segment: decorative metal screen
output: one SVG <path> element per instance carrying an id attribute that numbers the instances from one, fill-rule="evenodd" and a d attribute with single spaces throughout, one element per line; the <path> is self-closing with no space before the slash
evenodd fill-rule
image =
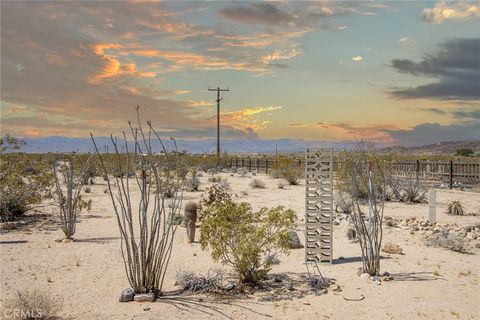
<path id="1" fill-rule="evenodd" d="M 306 203 L 305 207 L 306 211 L 305 240 L 306 256 L 305 254 L 306 263 L 328 261 L 332 262 L 333 244 L 333 149 L 320 148 L 322 149 L 306 149 L 305 181 L 306 195 Z"/>

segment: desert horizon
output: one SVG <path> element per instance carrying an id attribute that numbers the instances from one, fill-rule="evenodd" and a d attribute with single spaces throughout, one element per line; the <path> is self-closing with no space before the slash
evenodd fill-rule
<path id="1" fill-rule="evenodd" d="M 330 1 L 152 1 L 148 0 L 90 1 L 0 1 L 0 281 L 0 318 L 33 320 L 124 319 L 478 319 L 480 280 L 480 1 Z"/>

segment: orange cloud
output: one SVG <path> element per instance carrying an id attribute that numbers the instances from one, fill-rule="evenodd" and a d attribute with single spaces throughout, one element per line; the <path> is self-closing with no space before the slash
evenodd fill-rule
<path id="1" fill-rule="evenodd" d="M 265 127 L 270 121 L 261 121 L 258 119 L 254 118 L 254 116 L 264 113 L 276 111 L 283 109 L 281 106 L 274 106 L 264 107 L 258 106 L 256 107 L 250 107 L 238 110 L 232 111 L 225 111 L 221 113 L 221 122 L 230 125 L 237 128 L 242 127 L 250 127 L 256 130 L 257 129 Z M 216 119 L 216 116 L 211 118 L 212 121 Z"/>
<path id="2" fill-rule="evenodd" d="M 206 101 L 202 101 L 204 100 L 199 101 L 189 100 L 188 103 L 190 106 L 201 107 L 208 106 L 212 106 L 213 104 L 212 102 Z"/>
<path id="3" fill-rule="evenodd" d="M 8 112 L 10 114 L 20 113 L 26 110 L 26 108 L 22 106 L 14 105 L 15 106 L 10 106 Z"/>

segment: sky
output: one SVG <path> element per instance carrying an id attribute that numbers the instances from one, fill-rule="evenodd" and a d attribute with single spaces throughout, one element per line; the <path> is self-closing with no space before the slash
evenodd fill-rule
<path id="1" fill-rule="evenodd" d="M 480 1 L 311 1 L 307 2 L 145 1 L 1 1 L 1 132 L 23 137 L 65 136 L 70 137 L 106 136 L 127 129 L 127 120 L 135 120 L 135 107 L 139 105 L 142 119 L 149 120 L 162 135 L 191 140 L 216 138 L 216 93 L 207 89 L 219 87 L 231 90 L 222 94 L 221 113 L 223 139 L 279 139 L 283 138 L 339 142 L 360 138 L 387 145 L 414 145 L 457 140 L 480 140 Z"/>

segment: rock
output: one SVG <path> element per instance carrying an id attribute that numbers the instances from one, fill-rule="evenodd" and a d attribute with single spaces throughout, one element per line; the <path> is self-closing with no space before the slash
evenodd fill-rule
<path id="1" fill-rule="evenodd" d="M 381 285 L 381 281 L 376 280 L 378 281 L 374 281 L 372 282 L 376 285 Z"/>
<path id="2" fill-rule="evenodd" d="M 60 242 L 65 243 L 69 243 L 73 241 L 70 237 L 70 239 L 66 238 L 64 239 Z"/>
<path id="3" fill-rule="evenodd" d="M 227 283 L 229 284 L 225 285 L 223 289 L 229 291 L 234 289 L 235 288 L 235 284 L 233 283 Z"/>
<path id="4" fill-rule="evenodd" d="M 381 283 L 381 277 L 379 276 L 373 276 L 372 279 L 374 281 L 380 281 Z"/>
<path id="5" fill-rule="evenodd" d="M 131 288 L 127 288 L 122 291 L 120 296 L 119 298 L 119 302 L 126 302 L 133 301 L 134 299 L 135 294 L 133 290 Z"/>
<path id="6" fill-rule="evenodd" d="M 146 307 L 142 310 L 147 311 L 151 310 L 151 308 L 150 307 Z"/>
<path id="7" fill-rule="evenodd" d="M 276 275 L 273 277 L 273 282 L 278 283 L 279 283 L 283 282 L 282 278 Z"/>
<path id="8" fill-rule="evenodd" d="M 383 246 L 382 251 L 383 252 L 391 254 L 401 254 L 403 250 L 402 249 L 399 245 L 389 242 Z"/>
<path id="9" fill-rule="evenodd" d="M 293 291 L 296 289 L 292 286 L 294 285 L 290 282 L 289 284 L 288 282 L 287 288 L 289 291 Z"/>
<path id="10" fill-rule="evenodd" d="M 466 238 L 469 239 L 473 239 L 474 234 L 472 232 L 468 232 L 466 235 Z"/>
<path id="11" fill-rule="evenodd" d="M 362 273 L 360 276 L 361 279 L 365 281 L 369 280 L 370 276 L 368 273 Z"/>
<path id="12" fill-rule="evenodd" d="M 152 293 L 143 293 L 141 294 L 136 294 L 134 297 L 134 301 L 141 302 L 153 302 L 155 298 L 154 294 Z"/>
<path id="13" fill-rule="evenodd" d="M 297 234 L 296 231 L 292 230 L 289 231 L 289 236 L 288 245 L 290 249 L 296 249 L 303 248 L 303 247 Z"/>
<path id="14" fill-rule="evenodd" d="M 199 302 L 204 302 L 203 298 L 199 298 L 198 301 Z"/>
<path id="15" fill-rule="evenodd" d="M 475 246 L 476 248 L 480 249 L 480 242 L 478 243 L 476 243 Z"/>

